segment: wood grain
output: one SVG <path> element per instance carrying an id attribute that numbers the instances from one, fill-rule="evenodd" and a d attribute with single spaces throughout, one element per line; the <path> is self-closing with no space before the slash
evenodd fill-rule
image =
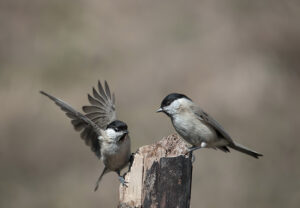
<path id="1" fill-rule="evenodd" d="M 164 138 L 161 140 L 151 145 L 140 147 L 134 156 L 133 162 L 129 172 L 126 174 L 125 179 L 128 182 L 127 187 L 120 185 L 120 202 L 119 207 L 122 208 L 134 208 L 132 207 L 155 208 L 157 207 L 162 208 L 188 208 L 190 205 L 191 185 L 192 179 L 192 158 L 191 154 L 186 154 L 187 150 L 186 143 L 175 134 Z"/>

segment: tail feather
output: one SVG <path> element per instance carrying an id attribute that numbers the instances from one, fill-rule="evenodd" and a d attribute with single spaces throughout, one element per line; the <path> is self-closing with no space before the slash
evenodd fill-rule
<path id="1" fill-rule="evenodd" d="M 110 170 L 106 167 L 105 167 L 98 179 L 96 183 L 96 185 L 94 189 L 94 192 L 96 192 L 99 186 L 99 184 L 102 178 L 106 173 L 110 172 Z"/>
<path id="2" fill-rule="evenodd" d="M 232 143 L 234 144 L 230 144 L 229 147 L 231 147 L 231 148 L 243 153 L 244 153 L 253 157 L 257 159 L 262 156 L 263 156 L 263 155 L 248 148 L 243 146 L 243 145 L 236 143 Z"/>

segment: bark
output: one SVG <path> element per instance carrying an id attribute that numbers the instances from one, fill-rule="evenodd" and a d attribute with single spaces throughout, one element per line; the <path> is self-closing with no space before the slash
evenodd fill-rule
<path id="1" fill-rule="evenodd" d="M 149 208 L 154 208 L 158 207 L 163 208 L 189 208 L 190 204 L 192 173 L 192 156 L 190 153 L 186 154 L 187 150 L 186 143 L 176 135 L 171 135 L 151 145 L 147 145 L 139 148 L 137 152 L 134 156 L 130 171 L 126 174 L 125 179 L 128 187 L 120 185 L 120 202 L 119 207 L 122 208 Z"/>

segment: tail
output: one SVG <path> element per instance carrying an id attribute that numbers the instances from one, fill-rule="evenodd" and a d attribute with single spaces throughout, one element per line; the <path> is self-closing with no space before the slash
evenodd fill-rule
<path id="1" fill-rule="evenodd" d="M 96 183 L 96 185 L 94 189 L 94 192 L 96 192 L 99 186 L 99 182 L 100 182 L 103 176 L 104 175 L 109 172 L 111 171 L 106 167 L 105 167 L 98 179 Z"/>
<path id="2" fill-rule="evenodd" d="M 240 152 L 244 153 L 253 157 L 257 159 L 262 156 L 264 155 L 261 154 L 256 152 L 245 147 L 240 144 L 236 143 L 234 143 L 227 146 L 232 147 L 230 148 L 234 149 Z"/>

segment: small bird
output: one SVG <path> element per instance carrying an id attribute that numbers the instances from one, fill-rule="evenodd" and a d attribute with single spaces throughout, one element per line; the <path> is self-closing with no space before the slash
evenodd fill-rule
<path id="1" fill-rule="evenodd" d="M 175 129 L 182 138 L 187 142 L 193 146 L 189 148 L 190 152 L 200 148 L 210 148 L 219 149 L 225 152 L 230 152 L 228 147 L 236 150 L 251 156 L 255 158 L 258 158 L 263 155 L 247 148 L 233 141 L 229 134 L 224 130 L 222 126 L 207 113 L 194 103 L 190 98 L 183 94 L 175 93 L 171 93 L 165 97 L 161 103 L 161 107 L 156 112 L 163 112 L 170 117 L 173 125 Z"/>
<path id="2" fill-rule="evenodd" d="M 98 190 L 99 183 L 104 174 L 113 171 L 117 173 L 121 184 L 126 185 L 124 177 L 120 175 L 120 171 L 129 163 L 131 156 L 129 131 L 126 123 L 116 119 L 115 99 L 115 95 L 111 93 L 107 83 L 105 80 L 105 91 L 100 81 L 98 81 L 98 92 L 93 86 L 93 97 L 88 93 L 88 99 L 91 105 L 81 107 L 86 114 L 82 114 L 63 101 L 41 90 L 40 93 L 48 97 L 58 105 L 66 114 L 71 120 L 71 122 L 75 130 L 81 132 L 80 136 L 96 155 L 100 159 L 104 162 L 105 167 L 97 181 L 94 191 Z"/>

